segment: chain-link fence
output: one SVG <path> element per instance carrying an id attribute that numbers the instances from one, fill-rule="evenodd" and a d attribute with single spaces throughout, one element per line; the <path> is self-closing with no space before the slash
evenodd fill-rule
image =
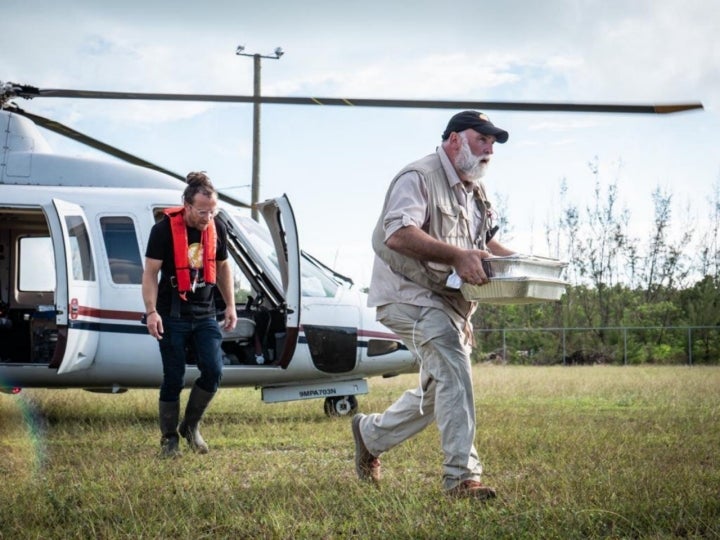
<path id="1" fill-rule="evenodd" d="M 720 326 L 665 326 L 661 327 L 584 327 L 475 329 L 476 346 L 473 353 L 473 361 L 492 361 L 525 364 L 550 365 L 554 364 L 575 365 L 608 363 L 625 365 L 649 363 L 662 364 L 720 364 Z"/>

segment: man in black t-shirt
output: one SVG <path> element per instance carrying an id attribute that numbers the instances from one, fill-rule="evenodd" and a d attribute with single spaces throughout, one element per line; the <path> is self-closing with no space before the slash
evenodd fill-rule
<path id="1" fill-rule="evenodd" d="M 224 328 L 231 331 L 237 322 L 232 271 L 228 259 L 226 227 L 220 222 L 215 222 L 217 194 L 208 177 L 203 173 L 190 173 L 187 177 L 188 185 L 183 194 L 183 206 L 166 210 L 166 217 L 152 228 L 147 246 L 142 291 L 149 334 L 158 339 L 163 365 L 163 381 L 160 388 L 159 405 L 162 457 L 172 457 L 179 454 L 179 436 L 186 438 L 191 448 L 200 453 L 208 453 L 208 447 L 199 432 L 199 423 L 208 405 L 217 391 L 222 375 L 221 331 L 217 322 L 213 288 L 217 287 L 225 303 Z M 184 383 L 187 348 L 193 346 L 200 375 L 193 385 L 182 422 L 178 425 L 181 393 Z"/>
<path id="2" fill-rule="evenodd" d="M 146 250 L 146 257 L 162 261 L 160 276 L 158 287 L 156 310 L 161 314 L 170 314 L 173 301 L 177 295 L 174 277 L 176 273 L 173 248 L 173 240 L 170 223 L 170 219 L 166 218 L 158 222 L 151 233 Z M 204 278 L 204 270 L 201 265 L 199 268 L 191 268 L 190 272 L 197 272 L 195 291 L 190 290 L 187 294 L 187 301 L 179 304 L 181 317 L 194 317 L 201 318 L 206 317 L 210 313 L 215 314 L 212 286 L 206 286 Z M 217 233 L 216 261 L 223 261 L 227 259 L 227 236 L 225 225 L 219 221 L 214 222 Z M 193 227 L 187 226 L 189 260 L 201 248 L 201 231 Z"/>

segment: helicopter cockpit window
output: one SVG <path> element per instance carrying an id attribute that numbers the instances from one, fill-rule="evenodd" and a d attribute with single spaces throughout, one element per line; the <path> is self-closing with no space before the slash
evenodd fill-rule
<path id="1" fill-rule="evenodd" d="M 250 284 L 247 278 L 233 257 L 232 256 L 227 259 L 230 265 L 233 278 L 235 295 L 235 300 L 237 305 L 242 305 L 246 303 L 249 297 L 253 296 L 254 293 Z"/>
<path id="2" fill-rule="evenodd" d="M 303 256 L 300 263 L 301 279 L 301 294 L 305 297 L 324 297 L 331 298 L 335 296 L 340 285 L 329 276 L 326 272 L 311 261 Z M 270 268 L 279 284 L 280 280 L 277 255 L 269 231 L 259 223 L 244 216 L 236 216 L 235 221 L 242 226 L 245 235 L 252 244 L 254 249 L 266 260 L 273 264 Z"/>
<path id="3" fill-rule="evenodd" d="M 339 285 L 320 268 L 303 256 L 301 259 L 301 276 L 302 296 L 311 297 L 334 297 L 337 292 Z"/>
<path id="4" fill-rule="evenodd" d="M 101 217 L 100 223 L 112 280 L 115 284 L 141 284 L 143 270 L 139 244 L 134 224 L 131 218 L 123 216 L 113 216 L 111 217 Z"/>
<path id="5" fill-rule="evenodd" d="M 65 217 L 65 222 L 68 229 L 72 261 L 72 276 L 75 281 L 95 281 L 94 265 L 93 261 L 91 248 L 87 231 L 83 219 L 79 216 L 70 215 Z"/>

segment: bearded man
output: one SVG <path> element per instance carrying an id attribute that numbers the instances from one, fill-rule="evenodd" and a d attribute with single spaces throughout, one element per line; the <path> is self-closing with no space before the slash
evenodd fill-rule
<path id="1" fill-rule="evenodd" d="M 497 496 L 495 490 L 481 483 L 482 468 L 474 443 L 476 423 L 470 357 L 473 340 L 471 317 L 477 305 L 464 299 L 460 292 L 445 285 L 453 270 L 466 283 L 480 285 L 489 282 L 481 262 L 491 255 L 507 256 L 514 253 L 494 239 L 491 209 L 481 180 L 492 158 L 494 142 L 505 143 L 509 134 L 493 124 L 486 115 L 475 111 L 462 111 L 451 118 L 436 152 L 406 166 L 392 179 L 373 237 L 375 257 L 369 292 L 368 306 L 376 307 L 376 318 L 401 337 L 405 345 L 416 355 L 420 368 L 419 386 L 406 392 L 382 413 L 356 415 L 352 421 L 356 472 L 361 480 L 380 481 L 380 455 L 415 435 L 435 420 L 439 429 L 443 454 L 443 490 L 450 496 L 470 497 L 483 500 Z"/>
<path id="2" fill-rule="evenodd" d="M 159 397 L 159 421 L 161 433 L 161 457 L 179 457 L 179 438 L 184 437 L 193 451 L 204 454 L 210 449 L 199 432 L 199 424 L 221 381 L 223 365 L 221 348 L 222 334 L 217 320 L 214 289 L 218 290 L 225 304 L 223 328 L 231 331 L 237 322 L 233 277 L 227 249 L 227 230 L 221 221 L 215 222 L 218 194 L 205 172 L 192 172 L 187 175 L 187 185 L 182 196 L 183 206 L 166 209 L 164 218 L 152 227 L 148 242 L 142 284 L 142 295 L 146 310 L 146 321 L 149 334 L 158 340 L 163 366 L 163 377 Z M 200 375 L 194 383 L 188 399 L 183 420 L 178 424 L 180 412 L 180 395 L 183 388 L 190 345 L 192 345 Z"/>

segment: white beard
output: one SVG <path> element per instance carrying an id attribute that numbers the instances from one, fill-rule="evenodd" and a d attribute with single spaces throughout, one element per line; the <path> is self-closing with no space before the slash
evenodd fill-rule
<path id="1" fill-rule="evenodd" d="M 480 160 L 486 157 L 485 155 L 477 156 L 473 154 L 470 148 L 466 137 L 464 133 L 461 133 L 460 136 L 462 141 L 460 151 L 455 160 L 455 166 L 471 180 L 476 180 L 484 176 L 486 172 L 488 163 Z"/>

